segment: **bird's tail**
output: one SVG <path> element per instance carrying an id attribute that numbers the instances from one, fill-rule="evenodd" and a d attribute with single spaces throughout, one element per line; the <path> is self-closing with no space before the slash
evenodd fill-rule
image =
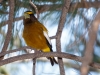
<path id="1" fill-rule="evenodd" d="M 52 67 L 54 64 L 54 63 L 58 64 L 58 63 L 54 57 L 48 57 L 49 61 L 50 60 Z"/>

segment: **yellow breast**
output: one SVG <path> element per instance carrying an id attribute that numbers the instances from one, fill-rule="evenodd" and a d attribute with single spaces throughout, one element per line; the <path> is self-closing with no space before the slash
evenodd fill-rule
<path id="1" fill-rule="evenodd" d="M 40 23 L 38 22 L 34 22 L 36 23 L 31 23 L 27 25 L 24 25 L 23 36 L 24 39 L 27 45 L 38 50 L 42 50 L 44 52 L 50 52 L 50 50 L 47 44 L 46 38 L 45 37 L 43 33 L 43 31 L 46 31 L 47 33 L 47 29 Z"/>

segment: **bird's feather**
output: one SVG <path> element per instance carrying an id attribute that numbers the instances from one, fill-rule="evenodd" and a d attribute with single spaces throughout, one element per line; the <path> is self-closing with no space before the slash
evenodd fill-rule
<path id="1" fill-rule="evenodd" d="M 45 37 L 51 46 L 51 41 L 49 37 L 47 32 L 45 31 L 43 31 Z"/>

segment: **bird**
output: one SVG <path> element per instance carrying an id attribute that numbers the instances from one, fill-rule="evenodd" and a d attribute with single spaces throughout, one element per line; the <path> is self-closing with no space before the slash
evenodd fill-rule
<path id="1" fill-rule="evenodd" d="M 23 32 L 23 37 L 27 45 L 28 46 L 35 49 L 40 51 L 43 52 L 53 52 L 52 48 L 52 44 L 50 39 L 48 35 L 48 31 L 46 27 L 41 23 L 39 22 L 32 11 L 25 11 L 23 17 L 24 15 L 23 19 L 23 23 L 24 27 Z M 54 57 L 50 56 L 51 57 L 46 58 L 50 60 L 52 67 L 55 63 L 58 64 L 58 63 Z"/>

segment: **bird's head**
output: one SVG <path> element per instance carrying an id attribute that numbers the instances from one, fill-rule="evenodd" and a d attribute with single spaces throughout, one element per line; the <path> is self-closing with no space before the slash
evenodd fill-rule
<path id="1" fill-rule="evenodd" d="M 23 13 L 25 14 L 22 16 L 24 16 L 23 20 L 24 24 L 32 23 L 38 20 L 37 19 L 36 17 L 35 17 L 33 12 L 31 11 L 27 11 Z"/>
<path id="2" fill-rule="evenodd" d="M 33 17 L 33 12 L 31 11 L 27 11 L 25 12 L 24 13 L 24 17 L 25 19 L 29 19 L 32 14 Z"/>

